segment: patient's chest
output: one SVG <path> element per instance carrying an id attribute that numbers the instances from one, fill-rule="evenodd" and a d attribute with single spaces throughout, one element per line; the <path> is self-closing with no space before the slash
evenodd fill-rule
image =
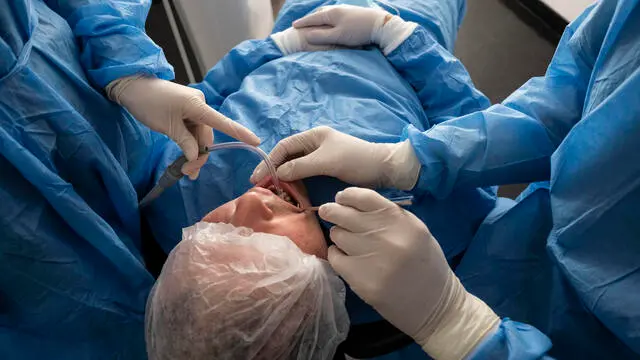
<path id="1" fill-rule="evenodd" d="M 403 129 L 410 123 L 421 129 L 428 127 L 427 121 L 413 89 L 402 79 L 379 51 L 372 50 L 342 50 L 312 53 L 303 53 L 278 59 L 262 66 L 245 78 L 239 91 L 226 98 L 221 108 L 222 112 L 253 130 L 263 141 L 262 150 L 269 151 L 280 140 L 293 134 L 323 125 L 331 127 L 369 141 L 380 142 L 399 142 Z"/>

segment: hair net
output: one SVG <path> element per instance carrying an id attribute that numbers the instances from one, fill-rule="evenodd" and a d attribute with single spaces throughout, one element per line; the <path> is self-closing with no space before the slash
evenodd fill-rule
<path id="1" fill-rule="evenodd" d="M 344 303 L 345 287 L 326 261 L 304 253 L 287 237 L 255 232 L 247 228 L 237 228 L 228 224 L 202 222 L 183 230 L 183 239 L 171 253 L 147 301 L 146 320 L 147 351 L 151 359 L 331 359 L 338 345 L 346 338 L 349 322 Z"/>

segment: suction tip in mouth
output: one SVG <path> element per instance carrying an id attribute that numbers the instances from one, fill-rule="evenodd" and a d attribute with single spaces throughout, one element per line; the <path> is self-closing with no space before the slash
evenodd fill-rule
<path id="1" fill-rule="evenodd" d="M 268 189 L 285 202 L 296 208 L 302 208 L 300 196 L 291 184 L 284 182 L 280 181 L 280 185 L 283 191 L 284 192 L 280 193 L 273 183 L 271 176 L 266 176 L 263 180 L 259 182 L 256 186 Z"/>

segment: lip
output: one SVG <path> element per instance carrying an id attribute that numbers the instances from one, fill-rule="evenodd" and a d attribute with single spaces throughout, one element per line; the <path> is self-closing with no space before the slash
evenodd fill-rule
<path id="1" fill-rule="evenodd" d="M 296 190 L 294 186 L 290 183 L 282 181 L 279 181 L 281 188 L 290 196 L 303 208 L 309 207 L 311 206 L 307 199 L 302 196 L 299 191 Z M 271 176 L 266 176 L 264 179 L 255 185 L 257 187 L 261 187 L 267 189 L 273 184 L 273 180 Z M 301 208 L 295 206 L 277 196 L 275 196 L 278 200 L 285 204 L 290 208 L 297 211 L 301 211 Z"/>

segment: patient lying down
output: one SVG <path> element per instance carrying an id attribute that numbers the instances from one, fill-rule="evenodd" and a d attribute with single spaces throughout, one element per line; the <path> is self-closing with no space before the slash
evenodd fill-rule
<path id="1" fill-rule="evenodd" d="M 284 199 L 275 194 L 275 189 L 271 178 L 267 177 L 243 195 L 217 208 L 204 217 L 201 221 L 210 222 L 218 222 L 231 224 L 237 227 L 247 227 L 259 232 L 285 236 L 292 240 L 304 252 L 326 260 L 327 254 L 327 245 L 316 215 L 311 212 L 301 212 L 299 208 L 311 206 L 305 187 L 301 181 L 291 183 L 281 182 L 281 186 L 286 194 Z"/>
<path id="2" fill-rule="evenodd" d="M 298 211 L 297 205 L 310 206 L 302 183 L 283 184 L 284 191 L 291 197 L 288 202 L 272 192 L 270 178 L 238 198 L 219 207 L 204 217 L 202 222 L 183 230 L 183 239 L 170 254 L 147 302 L 146 319 L 147 350 L 150 359 L 331 359 L 337 346 L 345 339 L 350 324 L 344 305 L 344 286 L 325 260 L 327 251 L 326 243 L 315 214 Z"/>

